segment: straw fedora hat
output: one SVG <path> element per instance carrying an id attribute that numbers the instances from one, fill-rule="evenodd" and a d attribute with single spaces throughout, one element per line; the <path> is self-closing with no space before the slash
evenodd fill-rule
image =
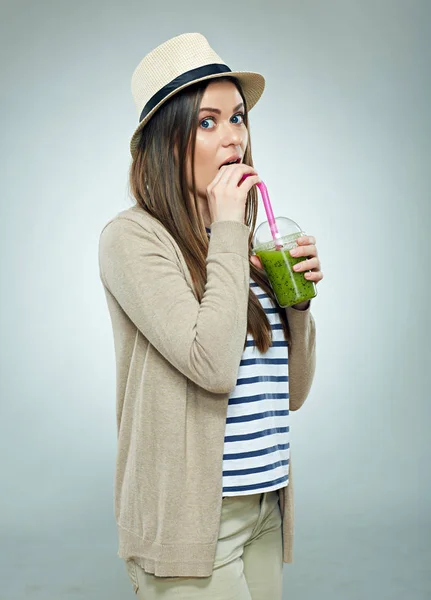
<path id="1" fill-rule="evenodd" d="M 139 124 L 130 140 L 130 149 L 132 156 L 134 156 L 142 129 L 156 111 L 171 97 L 185 88 L 197 82 L 222 77 L 235 77 L 239 80 L 245 97 L 248 111 L 252 108 L 262 95 L 265 85 L 265 78 L 259 73 L 240 71 L 232 71 L 210 46 L 207 40 L 201 33 L 185 33 L 162 43 L 143 58 L 133 73 L 131 84 L 132 92 L 139 117 Z"/>

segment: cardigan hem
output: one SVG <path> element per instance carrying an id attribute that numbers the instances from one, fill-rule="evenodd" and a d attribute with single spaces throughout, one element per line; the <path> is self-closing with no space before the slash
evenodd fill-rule
<path id="1" fill-rule="evenodd" d="M 126 561 L 132 560 L 148 573 L 161 577 L 179 577 L 183 576 L 198 577 L 207 577 L 212 575 L 217 543 L 217 539 L 210 543 L 184 543 L 162 544 L 147 540 L 125 529 L 117 521 L 117 526 L 119 534 L 119 545 L 118 556 Z"/>

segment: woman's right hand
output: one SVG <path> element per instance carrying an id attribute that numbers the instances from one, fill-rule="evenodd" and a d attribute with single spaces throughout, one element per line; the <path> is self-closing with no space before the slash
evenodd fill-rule
<path id="1" fill-rule="evenodd" d="M 207 188 L 207 196 L 211 222 L 233 220 L 244 224 L 245 214 L 245 207 L 248 193 L 252 186 L 262 181 L 254 168 L 244 164 L 222 165 L 217 175 Z M 241 182 L 242 177 L 246 174 L 251 174 L 251 175 Z"/>

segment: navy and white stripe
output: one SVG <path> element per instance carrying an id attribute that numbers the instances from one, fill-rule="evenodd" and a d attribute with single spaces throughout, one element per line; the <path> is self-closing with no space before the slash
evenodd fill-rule
<path id="1" fill-rule="evenodd" d="M 250 278 L 250 286 L 264 309 L 272 328 L 273 343 L 266 353 L 261 353 L 256 347 L 251 334 L 247 333 L 247 342 L 239 367 L 236 386 L 229 398 L 225 433 L 223 463 L 223 496 L 239 496 L 272 491 L 288 485 L 290 452 L 288 356 L 288 347 L 285 339 L 279 314 L 273 302 L 260 286 Z"/>

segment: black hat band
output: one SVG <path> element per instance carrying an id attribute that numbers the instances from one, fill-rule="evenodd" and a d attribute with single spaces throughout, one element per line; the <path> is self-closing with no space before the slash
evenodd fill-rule
<path id="1" fill-rule="evenodd" d="M 232 72 L 230 68 L 223 64 L 214 63 L 190 70 L 177 77 L 162 88 L 155 94 L 151 98 L 144 107 L 140 115 L 139 122 L 143 120 L 149 112 L 170 94 L 177 89 L 198 79 L 211 75 L 222 73 Z"/>

